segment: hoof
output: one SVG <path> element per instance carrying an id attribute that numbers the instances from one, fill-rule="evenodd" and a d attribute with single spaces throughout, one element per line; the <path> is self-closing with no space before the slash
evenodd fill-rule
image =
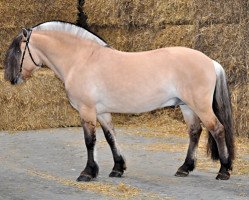
<path id="1" fill-rule="evenodd" d="M 218 180 L 228 180 L 230 177 L 230 173 L 228 172 L 224 172 L 226 173 L 218 173 L 217 177 L 215 178 Z"/>
<path id="2" fill-rule="evenodd" d="M 189 174 L 190 173 L 185 171 L 179 170 L 175 173 L 175 176 L 180 177 L 187 177 Z"/>
<path id="3" fill-rule="evenodd" d="M 109 177 L 122 177 L 123 173 L 124 172 L 115 171 L 113 170 L 109 175 Z"/>
<path id="4" fill-rule="evenodd" d="M 91 176 L 86 174 L 83 174 L 81 175 L 77 178 L 78 183 L 79 182 L 88 182 L 92 180 L 94 178 L 92 177 Z"/>

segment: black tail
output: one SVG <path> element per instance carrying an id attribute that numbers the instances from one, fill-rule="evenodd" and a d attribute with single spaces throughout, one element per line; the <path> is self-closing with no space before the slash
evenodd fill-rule
<path id="1" fill-rule="evenodd" d="M 78 9 L 78 18 L 76 24 L 81 27 L 87 29 L 85 30 L 89 30 L 89 25 L 88 27 L 87 21 L 88 17 L 87 16 L 83 10 L 83 7 L 85 3 L 85 0 L 79 0 L 78 3 L 77 7 Z"/>
<path id="2" fill-rule="evenodd" d="M 217 77 L 215 90 L 213 100 L 213 110 L 218 119 L 222 124 L 224 126 L 225 134 L 225 139 L 230 159 L 233 160 L 235 156 L 233 132 L 232 112 L 230 96 L 226 80 L 225 72 L 219 63 L 215 62 L 216 75 Z M 209 131 L 208 138 L 208 143 L 207 147 L 208 147 L 207 151 L 211 154 L 211 158 L 214 160 L 218 160 L 219 158 L 218 148 L 216 143 L 213 137 Z"/>

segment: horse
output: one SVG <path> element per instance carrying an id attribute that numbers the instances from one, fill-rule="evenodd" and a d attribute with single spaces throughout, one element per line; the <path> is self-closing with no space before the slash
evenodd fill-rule
<path id="1" fill-rule="evenodd" d="M 99 168 L 94 155 L 96 139 L 96 123 L 99 122 L 112 152 L 114 164 L 109 177 L 122 177 L 126 167 L 126 160 L 119 148 L 116 141 L 114 127 L 112 122 L 111 113 L 140 113 L 170 106 L 179 106 L 188 128 L 189 144 L 185 161 L 178 169 L 174 176 L 183 177 L 188 176 L 190 172 L 194 170 L 196 162 L 196 152 L 203 125 L 208 130 L 208 138 L 207 151 L 213 160 L 220 160 L 220 168 L 215 179 L 224 180 L 229 180 L 234 158 L 234 144 L 231 103 L 225 72 L 220 64 L 199 51 L 184 47 L 170 47 L 141 52 L 123 52 L 110 47 L 105 41 L 85 29 L 69 23 L 57 21 L 48 21 L 28 29 L 23 28 L 18 35 L 14 38 L 7 51 L 4 63 L 4 77 L 14 85 L 22 83 L 30 77 L 34 71 L 46 64 L 59 78 L 64 84 L 69 101 L 74 108 L 78 111 L 81 118 L 87 152 L 87 164 L 76 181 L 90 181 L 98 176 Z"/>

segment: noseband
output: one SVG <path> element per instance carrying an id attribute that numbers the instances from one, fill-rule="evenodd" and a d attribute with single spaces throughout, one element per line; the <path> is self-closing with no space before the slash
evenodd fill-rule
<path id="1" fill-rule="evenodd" d="M 23 55 L 21 61 L 20 68 L 20 72 L 22 72 L 24 58 L 26 51 L 26 49 L 28 49 L 29 55 L 32 61 L 37 67 L 41 67 L 43 65 L 40 65 L 35 62 L 30 50 L 29 45 L 30 38 L 32 33 L 32 29 L 31 28 L 30 33 L 26 41 L 26 45 L 25 46 Z"/>

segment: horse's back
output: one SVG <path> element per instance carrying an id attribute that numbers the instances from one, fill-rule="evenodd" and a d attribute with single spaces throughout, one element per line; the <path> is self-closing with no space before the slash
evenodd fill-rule
<path id="1" fill-rule="evenodd" d="M 136 73 L 150 72 L 155 75 L 164 73 L 165 75 L 174 73 L 179 74 L 186 71 L 188 72 L 205 73 L 212 73 L 214 70 L 212 59 L 207 56 L 201 52 L 196 50 L 184 47 L 169 47 L 167 48 L 162 48 L 149 51 L 137 52 L 124 52 L 111 49 L 105 49 L 103 54 L 100 55 L 104 57 L 98 61 L 102 63 L 99 66 L 100 70 L 113 70 L 117 72 L 113 75 L 121 73 L 132 71 Z"/>
<path id="2" fill-rule="evenodd" d="M 130 53 L 113 50 L 110 50 L 110 54 L 106 54 L 106 59 L 101 60 L 98 67 L 102 75 L 98 78 L 105 79 L 106 85 L 114 85 L 109 82 L 118 83 L 118 86 L 135 90 L 137 86 L 145 85 L 150 88 L 158 89 L 167 85 L 178 87 L 187 87 L 192 89 L 198 85 L 206 84 L 206 82 L 210 82 L 214 83 L 216 79 L 215 71 L 212 59 L 211 59 L 199 51 L 183 47 L 170 47 L 150 51 Z"/>

